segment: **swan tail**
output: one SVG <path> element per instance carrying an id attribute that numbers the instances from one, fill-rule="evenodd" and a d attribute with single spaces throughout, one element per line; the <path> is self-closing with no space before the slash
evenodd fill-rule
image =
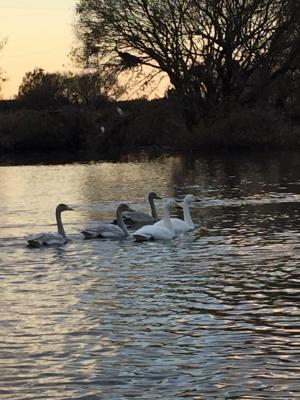
<path id="1" fill-rule="evenodd" d="M 130 227 L 134 227 L 136 224 L 136 222 L 129 218 L 123 217 L 124 223 L 128 226 Z"/>
<path id="2" fill-rule="evenodd" d="M 150 235 L 140 234 L 133 234 L 133 236 L 137 242 L 140 242 L 147 241 L 151 240 L 152 237 Z"/>
<path id="3" fill-rule="evenodd" d="M 28 239 L 27 242 L 28 242 L 27 246 L 31 248 L 39 248 L 43 245 L 42 244 L 40 241 L 32 239 Z"/>
<path id="4" fill-rule="evenodd" d="M 85 239 L 93 239 L 98 237 L 98 236 L 95 232 L 89 231 L 82 231 L 81 233 L 83 234 Z"/>

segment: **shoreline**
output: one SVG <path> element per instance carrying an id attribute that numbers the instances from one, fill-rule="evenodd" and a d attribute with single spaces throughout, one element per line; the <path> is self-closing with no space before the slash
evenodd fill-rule
<path id="1" fill-rule="evenodd" d="M 258 149 L 233 151 L 228 149 L 219 149 L 215 151 L 210 150 L 194 151 L 167 151 L 163 150 L 159 151 L 152 148 L 145 148 L 134 151 L 124 152 L 116 152 L 105 155 L 99 155 L 97 156 L 80 152 L 73 154 L 65 152 L 45 153 L 35 153 L 19 154 L 11 153 L 0 156 L 0 167 L 15 166 L 53 165 L 83 164 L 106 163 L 124 163 L 150 161 L 155 161 L 166 158 L 176 157 L 191 160 L 195 160 L 201 158 L 222 158 L 226 157 L 237 158 L 250 158 L 271 157 L 275 155 L 279 157 L 291 155 L 300 155 L 300 149 Z"/>

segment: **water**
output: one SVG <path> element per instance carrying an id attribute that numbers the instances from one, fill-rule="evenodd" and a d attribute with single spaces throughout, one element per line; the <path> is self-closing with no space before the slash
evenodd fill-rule
<path id="1" fill-rule="evenodd" d="M 192 159 L 181 157 L 163 157 L 156 159 L 133 158 L 125 162 L 58 165 L 14 166 L 0 166 L 0 212 L 1 216 L 0 241 L 0 399 L 108 399 L 112 400 L 131 399 L 300 399 L 300 276 L 299 272 L 300 250 L 300 161 L 297 154 L 264 155 L 260 156 L 221 156 Z M 121 201 L 141 210 L 148 210 L 145 198 L 153 189 L 161 196 L 181 198 L 185 193 L 193 193 L 203 200 L 190 209 L 197 229 L 168 242 L 135 243 L 132 239 L 115 241 L 105 240 L 84 241 L 79 231 L 95 219 L 113 220 L 115 208 Z M 54 207 L 61 202 L 73 205 L 77 211 L 63 213 L 65 228 L 71 242 L 60 248 L 27 249 L 24 237 L 29 234 L 54 230 Z"/>

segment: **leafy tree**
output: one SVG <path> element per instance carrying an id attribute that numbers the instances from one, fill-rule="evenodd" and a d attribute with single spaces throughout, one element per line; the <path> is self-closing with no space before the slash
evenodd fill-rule
<path id="1" fill-rule="evenodd" d="M 69 101 L 74 104 L 85 104 L 89 105 L 94 106 L 98 105 L 102 101 L 107 99 L 109 94 L 112 87 L 115 87 L 121 94 L 121 87 L 117 83 L 115 77 L 105 77 L 97 73 L 85 73 L 75 74 L 69 73 L 71 74 L 65 75 L 64 82 L 64 94 Z"/>
<path id="2" fill-rule="evenodd" d="M 64 93 L 71 103 L 80 104 L 92 104 L 97 102 L 97 100 L 100 100 L 100 93 L 99 80 L 96 74 L 85 74 L 75 75 L 69 74 L 71 75 L 65 77 L 64 86 L 65 88 Z"/>
<path id="3" fill-rule="evenodd" d="M 132 70 L 147 66 L 153 70 L 167 75 L 176 92 L 186 95 L 196 94 L 202 104 L 210 105 L 226 101 L 253 101 L 264 93 L 280 78 L 294 71 L 299 64 L 300 42 L 300 7 L 299 0 L 102 0 L 78 0 L 76 30 L 81 45 L 78 52 L 85 63 L 109 67 L 117 71 Z"/>
<path id="4" fill-rule="evenodd" d="M 61 104 L 65 103 L 66 99 L 63 93 L 64 88 L 63 85 L 63 78 L 61 74 L 55 73 L 46 73 L 43 69 L 37 68 L 32 71 L 26 73 L 20 85 L 18 93 L 17 98 L 25 103 L 29 106 L 36 108 L 42 108 L 46 106 Z"/>
<path id="5" fill-rule="evenodd" d="M 48 73 L 41 69 L 37 68 L 32 71 L 26 73 L 19 88 L 17 99 L 29 106 L 35 108 L 40 108 L 63 105 L 64 104 L 83 104 L 93 106 L 99 105 L 103 100 L 107 99 L 107 89 L 105 84 L 109 84 L 107 80 L 103 83 L 101 76 L 94 73 L 83 73 L 79 74 L 67 73 Z"/>

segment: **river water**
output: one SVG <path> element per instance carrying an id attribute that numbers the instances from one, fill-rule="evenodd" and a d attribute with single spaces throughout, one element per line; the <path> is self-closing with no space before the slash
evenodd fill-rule
<path id="1" fill-rule="evenodd" d="M 110 400 L 133 399 L 239 399 L 300 399 L 300 242 L 300 159 L 299 154 L 281 154 L 204 156 L 196 158 L 167 156 L 157 158 L 133 157 L 121 162 L 0 167 L 0 286 L 0 399 L 106 399 Z M 198 196 L 202 200 L 191 208 L 192 217 L 197 226 L 194 231 L 165 242 L 135 243 L 131 238 L 123 240 L 83 240 L 80 231 L 93 220 L 113 220 L 117 205 L 122 201 L 139 210 L 149 210 L 145 198 L 153 189 L 162 197 L 182 198 L 187 192 Z M 60 202 L 72 205 L 76 211 L 63 213 L 65 229 L 71 241 L 63 247 L 35 249 L 26 248 L 25 237 L 30 234 L 55 230 L 54 208 Z M 158 210 L 162 212 L 162 201 L 157 201 Z M 180 211 L 173 209 L 174 215 L 181 216 Z"/>

